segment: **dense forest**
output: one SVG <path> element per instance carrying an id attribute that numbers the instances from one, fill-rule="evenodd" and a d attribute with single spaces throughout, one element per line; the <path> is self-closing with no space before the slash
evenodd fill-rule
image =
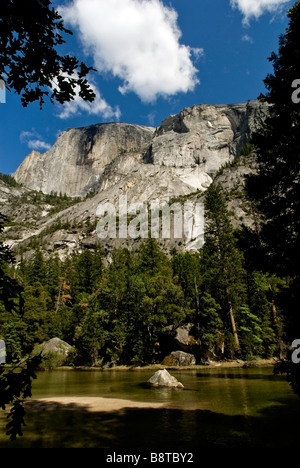
<path id="1" fill-rule="evenodd" d="M 6 341 L 8 362 L 17 362 L 34 351 L 36 345 L 56 336 L 73 346 L 74 352 L 69 357 L 69 364 L 94 366 L 112 362 L 129 365 L 160 362 L 163 357 L 159 344 L 162 335 L 168 326 L 178 326 L 191 322 L 197 331 L 197 337 L 201 344 L 203 357 L 254 359 L 259 356 L 284 358 L 278 372 L 285 372 L 294 390 L 300 395 L 300 365 L 290 359 L 291 345 L 294 339 L 300 339 L 300 274 L 299 270 L 300 248 L 300 102 L 295 98 L 294 83 L 300 80 L 300 0 L 288 11 L 289 27 L 280 38 L 278 53 L 273 53 L 269 59 L 274 71 L 265 78 L 266 95 L 259 97 L 270 104 L 270 114 L 263 126 L 253 137 L 251 143 L 257 159 L 258 173 L 248 178 L 246 186 L 247 195 L 259 213 L 260 223 L 258 230 L 243 229 L 234 231 L 221 188 L 212 184 L 206 193 L 205 206 L 206 229 L 204 247 L 196 252 L 178 253 L 174 251 L 167 255 L 161 251 L 153 239 L 145 241 L 138 251 L 114 250 L 108 262 L 102 250 L 77 252 L 62 260 L 56 256 L 44 257 L 39 247 L 30 260 L 14 263 L 14 255 L 4 243 L 0 243 L 0 337 Z M 23 372 L 4 374 L 4 366 L 0 366 L 0 407 L 13 401 L 12 424 L 22 420 L 23 412 L 19 397 L 30 395 L 31 368 L 27 366 Z M 4 229 L 5 218 L 0 216 L 0 233 Z M 13 73 L 12 77 L 18 81 L 19 74 Z"/>
<path id="2" fill-rule="evenodd" d="M 196 252 L 164 254 L 154 239 L 146 240 L 136 252 L 125 249 L 114 249 L 109 260 L 101 249 L 76 252 L 62 260 L 56 255 L 45 257 L 38 247 L 30 260 L 22 260 L 16 265 L 2 265 L 9 285 L 10 280 L 15 283 L 5 298 L 7 305 L 1 301 L 0 333 L 7 345 L 8 360 L 17 360 L 33 351 L 36 345 L 53 337 L 58 337 L 73 346 L 74 351 L 69 357 L 69 364 L 95 366 L 110 362 L 129 365 L 160 362 L 164 357 L 160 348 L 160 338 L 167 327 L 193 323 L 203 358 L 236 358 L 251 359 L 261 357 L 282 356 L 284 337 L 284 306 L 290 279 L 259 270 L 248 250 L 245 232 L 233 230 L 221 187 L 212 185 L 208 191 L 205 206 L 206 230 L 204 247 Z"/>

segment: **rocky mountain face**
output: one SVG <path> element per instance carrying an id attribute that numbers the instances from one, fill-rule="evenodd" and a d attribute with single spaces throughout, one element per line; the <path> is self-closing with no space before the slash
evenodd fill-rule
<path id="1" fill-rule="evenodd" d="M 156 201 L 180 201 L 203 202 L 206 190 L 210 184 L 219 182 L 227 192 L 230 205 L 234 212 L 236 224 L 242 223 L 251 224 L 250 211 L 242 197 L 244 175 L 254 170 L 255 161 L 240 156 L 253 131 L 264 121 L 269 108 L 257 100 L 241 104 L 225 105 L 199 105 L 184 109 L 178 114 L 167 118 L 157 129 L 122 123 L 101 124 L 69 130 L 61 134 L 52 148 L 43 155 L 35 151 L 28 155 L 13 176 L 19 187 L 9 187 L 0 182 L 0 211 L 9 215 L 13 223 L 5 231 L 6 240 L 10 245 L 23 251 L 30 251 L 35 241 L 43 245 L 45 251 L 57 251 L 62 254 L 76 249 L 93 248 L 99 240 L 96 230 L 98 207 L 108 202 L 117 206 L 121 195 L 126 196 L 128 204 Z M 107 239 L 101 242 L 107 249 L 128 243 L 127 239 Z M 179 240 L 171 239 L 163 243 L 167 249 L 175 246 L 187 247 Z M 65 197 L 58 199 L 53 194 L 61 194 Z M 129 242 L 138 242 L 137 238 Z"/>
<path id="2" fill-rule="evenodd" d="M 72 197 L 82 197 L 99 185 L 106 168 L 123 154 L 139 155 L 149 146 L 154 129 L 135 125 L 119 124 L 101 124 L 75 129 L 70 129 L 62 133 L 52 148 L 44 154 L 34 151 L 27 156 L 14 175 L 16 181 L 32 189 L 48 193 L 62 193 Z"/>
<path id="3" fill-rule="evenodd" d="M 153 176 L 155 185 L 165 176 L 169 182 L 183 186 L 187 185 L 193 189 L 205 189 L 212 182 L 212 178 L 222 165 L 234 159 L 248 140 L 251 132 L 264 117 L 267 108 L 255 100 L 244 104 L 226 105 L 200 105 L 185 109 L 177 115 L 167 118 L 158 129 L 120 123 L 102 124 L 69 130 L 61 134 L 55 144 L 48 152 L 41 154 L 36 151 L 27 156 L 14 175 L 16 181 L 32 189 L 48 193 L 61 193 L 71 197 L 83 197 L 95 189 L 105 190 L 134 173 L 139 173 L 143 179 Z"/>

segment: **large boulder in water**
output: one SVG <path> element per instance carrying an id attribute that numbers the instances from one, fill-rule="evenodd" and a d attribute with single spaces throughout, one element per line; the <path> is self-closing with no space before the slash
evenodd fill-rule
<path id="1" fill-rule="evenodd" d="M 184 388 L 183 384 L 178 381 L 175 377 L 170 375 L 168 371 L 165 369 L 161 370 L 159 370 L 148 380 L 148 384 L 152 386 L 159 387 L 159 386 L 166 387 L 180 388 Z"/>

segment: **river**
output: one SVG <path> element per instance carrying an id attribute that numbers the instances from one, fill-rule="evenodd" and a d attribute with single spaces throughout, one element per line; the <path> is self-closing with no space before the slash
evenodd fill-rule
<path id="1" fill-rule="evenodd" d="M 93 448 L 171 450 L 179 450 L 226 447 L 233 448 L 249 447 L 268 448 L 290 448 L 298 446 L 298 422 L 300 418 L 300 398 L 293 393 L 283 376 L 274 376 L 271 367 L 243 369 L 206 368 L 199 370 L 169 371 L 184 385 L 184 389 L 150 388 L 145 384 L 154 372 L 150 370 L 62 370 L 39 372 L 33 386 L 33 393 L 26 410 L 26 424 L 22 437 L 12 443 L 3 434 L 4 419 L 2 414 L 0 425 L 0 448 Z M 120 407 L 104 409 L 103 402 L 118 402 L 122 400 Z M 87 402 L 98 403 L 90 412 Z M 145 406 L 138 408 L 131 402 Z M 43 399 L 43 404 L 36 402 Z"/>

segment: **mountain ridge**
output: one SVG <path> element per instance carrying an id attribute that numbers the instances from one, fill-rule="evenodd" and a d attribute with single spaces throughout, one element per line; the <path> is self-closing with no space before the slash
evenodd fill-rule
<path id="1" fill-rule="evenodd" d="M 177 114 L 167 117 L 157 128 L 125 123 L 106 123 L 69 129 L 61 134 L 51 149 L 43 154 L 34 151 L 27 156 L 13 175 L 16 181 L 32 189 L 48 193 L 61 193 L 71 197 L 84 197 L 89 193 L 103 187 L 103 178 L 107 179 L 112 173 L 126 175 L 138 168 L 145 171 L 146 177 L 148 170 L 145 165 L 161 166 L 173 168 L 169 175 L 170 179 L 177 182 L 182 181 L 196 189 L 205 189 L 221 166 L 235 158 L 248 140 L 257 123 L 263 120 L 267 111 L 267 106 L 259 101 L 250 101 L 245 103 L 226 105 L 217 105 L 203 104 L 185 108 Z M 109 171 L 109 166 L 113 166 L 113 171 Z"/>
<path id="2" fill-rule="evenodd" d="M 206 189 L 213 183 L 220 183 L 227 193 L 228 205 L 233 212 L 232 220 L 235 227 L 253 224 L 248 203 L 243 196 L 244 176 L 256 170 L 253 157 L 241 157 L 242 149 L 248 142 L 252 132 L 264 121 L 268 107 L 258 101 L 250 101 L 246 103 L 231 105 L 202 105 L 185 108 L 178 114 L 166 118 L 158 128 L 119 123 L 99 124 L 67 130 L 58 139 L 51 150 L 43 154 L 33 153 L 27 156 L 14 175 L 14 179 L 21 186 L 9 188 L 0 182 L 0 211 L 9 216 L 11 220 L 4 233 L 5 241 L 20 254 L 28 255 L 39 244 L 48 254 L 55 251 L 64 256 L 75 250 L 94 248 L 99 244 L 108 251 L 116 247 L 138 245 L 140 239 L 110 239 L 100 240 L 96 231 L 98 205 L 108 202 L 117 206 L 120 195 L 126 195 L 129 204 L 140 203 L 148 204 L 152 201 L 169 202 L 173 200 L 203 203 Z M 167 251 L 173 248 L 181 250 L 188 248 L 185 242 L 173 239 L 159 240 L 161 247 Z"/>

